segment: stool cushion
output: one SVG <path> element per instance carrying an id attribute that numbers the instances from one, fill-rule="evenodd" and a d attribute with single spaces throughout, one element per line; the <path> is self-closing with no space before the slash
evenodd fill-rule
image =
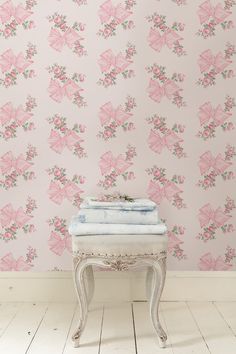
<path id="1" fill-rule="evenodd" d="M 167 250 L 168 237 L 164 235 L 137 234 L 137 235 L 118 234 L 118 235 L 112 234 L 114 235 L 100 235 L 78 236 L 72 236 L 72 247 L 74 253 L 81 253 L 99 255 L 97 254 L 117 255 L 135 255 L 152 254 L 156 254 L 163 250 Z"/>

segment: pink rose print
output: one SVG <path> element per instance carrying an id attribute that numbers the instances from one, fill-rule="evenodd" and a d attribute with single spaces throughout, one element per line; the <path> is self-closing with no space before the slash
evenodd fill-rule
<path id="1" fill-rule="evenodd" d="M 215 36 L 216 27 L 220 25 L 224 30 L 234 28 L 234 24 L 233 21 L 227 18 L 233 13 L 230 10 L 236 3 L 233 1 L 224 0 L 224 6 L 220 2 L 213 6 L 210 0 L 205 0 L 199 7 L 197 12 L 201 26 L 203 26 L 198 30 L 197 34 L 205 39 L 209 37 Z"/>
<path id="2" fill-rule="evenodd" d="M 152 177 L 149 183 L 147 191 L 148 196 L 159 205 L 165 198 L 174 206 L 178 209 L 186 208 L 186 205 L 180 195 L 184 191 L 178 187 L 179 184 L 183 184 L 185 179 L 183 176 L 174 175 L 170 180 L 166 178 L 166 168 L 159 168 L 155 165 L 151 168 L 146 169 L 147 174 Z"/>
<path id="3" fill-rule="evenodd" d="M 48 72 L 54 76 L 51 78 L 48 89 L 49 95 L 56 103 L 61 103 L 64 98 L 71 100 L 73 99 L 72 103 L 73 102 L 78 108 L 86 106 L 85 100 L 82 96 L 80 92 L 84 90 L 78 86 L 78 82 L 84 81 L 84 75 L 76 73 L 74 73 L 70 79 L 66 74 L 66 68 L 55 63 L 47 68 Z"/>
<path id="4" fill-rule="evenodd" d="M 158 52 L 160 52 L 165 45 L 174 52 L 177 56 L 181 56 L 186 55 L 185 51 L 182 44 L 180 43 L 183 39 L 178 33 L 179 31 L 183 31 L 185 26 L 183 23 L 174 22 L 170 27 L 166 25 L 166 16 L 160 15 L 155 12 L 153 15 L 147 17 L 148 22 L 150 22 L 153 27 L 151 27 L 149 33 L 148 38 L 148 42 L 151 48 Z"/>
<path id="5" fill-rule="evenodd" d="M 185 254 L 183 248 L 182 250 L 181 246 L 184 242 L 176 236 L 183 236 L 185 229 L 183 226 L 174 225 L 171 231 L 168 231 L 167 234 L 169 240 L 168 243 L 168 253 L 179 260 L 183 260 L 187 259 L 187 255 Z"/>
<path id="6" fill-rule="evenodd" d="M 14 209 L 13 205 L 10 203 L 7 204 L 0 209 L 0 222 L 2 227 L 2 231 L 0 234 L 0 238 L 6 242 L 13 240 L 17 238 L 17 234 L 21 229 L 25 233 L 31 233 L 35 231 L 35 225 L 28 222 L 33 218 L 32 211 L 37 208 L 35 199 L 28 197 L 27 202 L 25 208 L 21 207 Z"/>
<path id="7" fill-rule="evenodd" d="M 51 149 L 60 154 L 67 148 L 75 155 L 80 158 L 87 156 L 84 149 L 81 144 L 84 140 L 77 134 L 82 134 L 85 130 L 85 126 L 76 123 L 71 130 L 67 126 L 67 119 L 64 117 L 56 114 L 52 117 L 48 118 L 48 122 L 53 125 L 53 129 L 51 129 L 50 135 L 48 139 L 49 144 Z"/>
<path id="8" fill-rule="evenodd" d="M 84 177 L 79 175 L 75 174 L 71 180 L 66 177 L 66 168 L 60 168 L 56 165 L 51 168 L 46 170 L 49 176 L 53 176 L 53 180 L 51 180 L 48 191 L 48 194 L 51 201 L 59 205 L 66 199 L 71 202 L 74 206 L 79 207 L 81 200 L 81 194 L 83 191 L 77 185 L 84 183 Z"/>
<path id="9" fill-rule="evenodd" d="M 124 109 L 120 104 L 118 107 L 114 107 L 110 101 L 106 103 L 100 108 L 99 115 L 100 121 L 103 129 L 98 133 L 97 137 L 101 138 L 105 141 L 115 137 L 117 133 L 117 129 L 120 127 L 125 131 L 130 131 L 135 129 L 134 123 L 129 121 L 133 115 L 132 111 L 136 106 L 135 98 L 128 96 L 124 105 Z"/>
<path id="10" fill-rule="evenodd" d="M 183 90 L 176 84 L 184 81 L 184 75 L 182 74 L 174 73 L 170 79 L 166 75 L 166 70 L 164 66 L 160 66 L 156 64 L 151 65 L 146 68 L 147 72 L 153 76 L 150 78 L 149 85 L 147 89 L 148 94 L 151 99 L 158 103 L 165 97 L 168 99 L 179 108 L 186 106 L 186 104 L 183 99 L 180 93 Z"/>
<path id="11" fill-rule="evenodd" d="M 66 219 L 60 218 L 56 216 L 48 220 L 47 221 L 50 227 L 53 227 L 53 231 L 51 231 L 50 236 L 48 240 L 49 249 L 54 253 L 59 256 L 61 256 L 64 252 L 66 250 L 70 253 L 72 253 L 71 238 L 71 237 L 67 231 L 66 223 Z"/>
<path id="12" fill-rule="evenodd" d="M 116 85 L 117 77 L 122 75 L 124 79 L 133 77 L 135 75 L 133 69 L 126 69 L 134 62 L 130 60 L 136 53 L 135 45 L 128 43 L 125 55 L 120 51 L 116 56 L 111 49 L 107 50 L 100 55 L 100 59 L 98 61 L 101 71 L 104 77 L 99 79 L 98 84 L 103 86 L 107 88 L 108 86 Z"/>
<path id="13" fill-rule="evenodd" d="M 26 79 L 31 78 L 35 76 L 35 70 L 28 68 L 33 64 L 32 57 L 37 53 L 35 45 L 29 43 L 26 52 L 26 56 L 21 52 L 16 55 L 13 52 L 11 48 L 7 50 L 0 55 L 0 66 L 2 74 L 4 75 L 3 78 L 0 78 L 0 84 L 6 88 L 17 84 L 17 78 L 21 75 Z"/>
<path id="14" fill-rule="evenodd" d="M 216 233 L 218 229 L 224 233 L 234 232 L 235 230 L 233 225 L 226 222 L 233 216 L 228 213 L 236 208 L 233 200 L 228 197 L 227 198 L 225 206 L 225 210 L 219 207 L 215 209 L 208 203 L 199 209 L 198 220 L 199 218 L 200 227 L 204 230 L 198 234 L 196 238 L 204 241 L 205 242 L 216 238 Z"/>
<path id="15" fill-rule="evenodd" d="M 235 127 L 233 123 L 228 121 L 232 115 L 231 110 L 236 106 L 234 98 L 227 96 L 224 104 L 224 108 L 219 104 L 214 108 L 211 103 L 207 102 L 200 106 L 198 114 L 199 119 L 202 130 L 201 129 L 196 136 L 201 138 L 205 141 L 210 138 L 214 138 L 216 135 L 216 128 L 221 127 L 223 131 L 229 131 L 234 129 Z"/>
<path id="16" fill-rule="evenodd" d="M 232 264 L 227 263 L 223 258 L 222 256 L 217 256 L 219 257 L 214 258 L 210 252 L 209 252 L 205 254 L 200 258 L 200 261 L 198 265 L 200 270 L 204 271 L 208 271 L 212 270 L 217 271 L 229 270 L 232 266 Z"/>
<path id="17" fill-rule="evenodd" d="M 166 122 L 166 118 L 157 116 L 156 114 L 146 119 L 148 123 L 152 125 L 153 129 L 151 129 L 147 142 L 151 150 L 158 154 L 162 153 L 162 152 L 166 147 L 174 155 L 179 158 L 182 158 L 187 156 L 182 146 L 183 139 L 179 137 L 179 134 L 183 134 L 185 127 L 186 126 L 175 123 L 171 129 L 168 128 Z"/>
<path id="18" fill-rule="evenodd" d="M 0 186 L 6 190 L 11 188 L 17 186 L 17 180 L 22 176 L 25 181 L 31 180 L 35 178 L 35 173 L 31 169 L 33 166 L 33 160 L 37 155 L 36 148 L 29 144 L 26 153 L 26 158 L 22 153 L 15 158 L 12 152 L 13 151 L 9 151 L 0 157 L 0 167 L 3 178 L 4 179 L 0 179 Z"/>
<path id="19" fill-rule="evenodd" d="M 215 158 L 210 151 L 207 151 L 201 155 L 198 164 L 201 175 L 204 177 L 198 181 L 197 186 L 201 187 L 205 190 L 215 186 L 217 176 L 221 176 L 225 180 L 230 180 L 235 178 L 235 175 L 233 171 L 226 171 L 232 164 L 231 159 L 236 156 L 235 147 L 232 146 L 227 144 L 225 152 L 225 158 L 219 153 Z"/>
<path id="20" fill-rule="evenodd" d="M 49 40 L 49 44 L 55 51 L 61 52 L 66 45 L 69 48 L 80 57 L 86 55 L 87 53 L 84 47 L 81 43 L 84 38 L 79 34 L 84 31 L 85 25 L 81 23 L 75 22 L 71 27 L 67 25 L 66 16 L 60 15 L 56 12 L 52 16 L 48 16 L 49 22 L 53 23 L 53 26 L 50 31 L 48 39 Z"/>
<path id="21" fill-rule="evenodd" d="M 27 254 L 26 255 L 26 260 L 24 260 L 23 256 L 21 256 L 17 259 L 14 258 L 12 253 L 11 252 L 7 254 L 0 259 L 0 270 L 3 271 L 27 271 L 33 267 L 32 261 L 37 257 L 36 249 L 33 249 L 30 245 L 27 250 L 28 250 Z"/>
<path id="22" fill-rule="evenodd" d="M 235 260 L 233 259 L 236 258 L 236 249 L 234 249 L 229 246 L 227 246 L 225 256 L 225 263 L 229 264 L 233 262 L 231 261 Z"/>
<path id="23" fill-rule="evenodd" d="M 122 176 L 125 181 L 134 179 L 135 177 L 134 172 L 127 171 L 133 164 L 132 160 L 136 156 L 136 152 L 135 147 L 128 145 L 124 156 L 121 154 L 115 157 L 111 151 L 104 153 L 101 157 L 99 163 L 100 170 L 102 175 L 104 176 L 104 180 L 99 180 L 98 186 L 102 187 L 106 190 L 112 187 L 117 187 L 117 177 Z"/>
<path id="24" fill-rule="evenodd" d="M 115 6 L 112 0 L 106 0 L 100 7 L 98 13 L 99 18 L 103 26 L 99 30 L 97 34 L 105 38 L 105 39 L 110 37 L 116 35 L 117 28 L 122 26 L 124 30 L 130 29 L 134 28 L 134 22 L 128 18 L 132 15 L 131 9 L 136 5 L 136 0 L 125 0 L 125 4 L 119 3 Z"/>
<path id="25" fill-rule="evenodd" d="M 37 1 L 33 0 L 29 1 L 25 1 L 25 7 L 21 3 L 16 6 L 14 6 L 11 0 L 6 0 L 0 7 L 0 22 L 2 25 L 0 28 L 0 35 L 7 39 L 17 34 L 17 30 L 20 26 L 24 29 L 31 29 L 35 27 L 34 21 L 29 20 L 33 13 L 31 10 L 36 4 L 37 6 Z"/>
<path id="26" fill-rule="evenodd" d="M 33 116 L 32 110 L 37 106 L 35 98 L 28 96 L 25 104 L 25 108 L 21 105 L 15 108 L 12 103 L 13 102 L 8 102 L 3 105 L 0 109 L 0 122 L 4 130 L 0 131 L 0 137 L 7 141 L 12 138 L 17 138 L 17 131 L 21 126 L 24 131 L 29 131 L 35 129 L 34 123 L 30 121 Z"/>
<path id="27" fill-rule="evenodd" d="M 227 43 L 224 53 L 218 52 L 215 56 L 210 49 L 208 49 L 201 53 L 198 60 L 198 63 L 200 71 L 203 75 L 197 82 L 197 84 L 205 88 L 215 85 L 216 83 L 217 76 L 221 75 L 223 79 L 233 78 L 236 75 L 232 69 L 225 69 L 233 62 L 229 59 L 236 54 L 235 46 Z"/>

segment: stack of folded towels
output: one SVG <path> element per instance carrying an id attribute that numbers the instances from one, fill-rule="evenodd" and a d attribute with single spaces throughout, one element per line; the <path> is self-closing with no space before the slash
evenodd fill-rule
<path id="1" fill-rule="evenodd" d="M 75 216 L 74 216 L 70 225 L 70 233 L 74 235 L 121 234 L 162 234 L 166 232 L 166 227 L 163 223 L 159 223 L 158 212 L 156 204 L 152 201 L 148 199 L 141 199 L 141 198 L 125 200 L 115 200 L 109 201 L 88 197 L 81 203 L 79 213 Z"/>

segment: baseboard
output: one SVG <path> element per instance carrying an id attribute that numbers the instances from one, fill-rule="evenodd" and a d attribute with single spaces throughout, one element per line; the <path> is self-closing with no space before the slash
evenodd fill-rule
<path id="1" fill-rule="evenodd" d="M 73 281 L 71 272 L 48 272 L 42 273 L 30 272 L 0 272 L 0 301 L 7 301 L 16 302 L 20 301 L 47 302 L 72 302 L 76 301 Z M 163 301 L 235 301 L 236 297 L 236 272 L 211 272 L 189 271 L 169 271 L 167 274 L 166 282 L 162 298 Z M 95 281 L 96 281 L 94 301 L 141 301 L 146 300 L 145 287 L 145 272 L 136 272 L 132 273 L 126 272 L 95 272 Z"/>

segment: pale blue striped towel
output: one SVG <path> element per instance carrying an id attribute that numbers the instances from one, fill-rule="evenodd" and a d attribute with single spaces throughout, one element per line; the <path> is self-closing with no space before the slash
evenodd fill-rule
<path id="1" fill-rule="evenodd" d="M 93 197 L 86 197 L 80 206 L 81 209 L 96 208 L 114 209 L 131 210 L 152 210 L 156 208 L 156 204 L 152 201 L 148 199 L 141 198 L 137 198 L 132 201 L 133 202 L 125 201 L 120 201 L 108 202 L 98 201 Z"/>

